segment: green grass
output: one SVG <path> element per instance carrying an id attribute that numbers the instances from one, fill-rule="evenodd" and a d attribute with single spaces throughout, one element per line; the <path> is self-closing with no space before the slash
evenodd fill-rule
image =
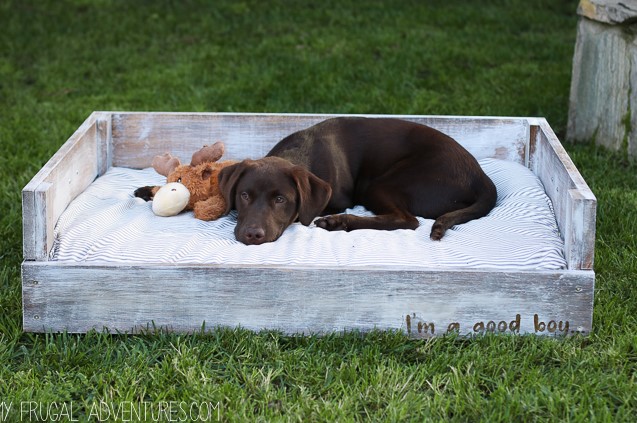
<path id="1" fill-rule="evenodd" d="M 622 155 L 583 145 L 566 147 L 598 198 L 594 334 L 557 341 L 530 336 L 488 336 L 468 339 L 450 337 L 418 342 L 393 332 L 335 334 L 322 337 L 287 337 L 275 332 L 253 333 L 238 329 L 191 335 L 156 333 L 129 337 L 94 333 L 83 335 L 40 335 L 21 332 L 21 188 L 93 110 L 307 112 L 546 116 L 562 140 L 566 125 L 571 65 L 576 29 L 575 0 L 393 1 L 118 1 L 102 0 L 46 1 L 0 0 L 0 235 L 0 405 L 13 402 L 12 419 L 19 419 L 20 400 L 49 404 L 73 404 L 74 418 L 87 421 L 96 403 L 120 404 L 169 401 L 217 404 L 221 420 L 330 421 L 378 420 L 391 421 L 634 421 L 637 413 L 637 239 L 637 166 Z"/>

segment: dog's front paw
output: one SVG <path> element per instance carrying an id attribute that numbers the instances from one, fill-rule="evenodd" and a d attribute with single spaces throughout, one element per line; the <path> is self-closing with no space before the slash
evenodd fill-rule
<path id="1" fill-rule="evenodd" d="M 154 196 L 153 189 L 155 187 L 149 186 L 145 186 L 139 188 L 134 191 L 134 196 L 142 199 L 146 201 L 150 201 L 152 200 Z"/>
<path id="2" fill-rule="evenodd" d="M 324 217 L 320 218 L 315 221 L 316 226 L 324 229 L 330 231 L 336 231 L 341 230 L 348 231 L 347 219 L 347 215 L 331 215 Z"/>

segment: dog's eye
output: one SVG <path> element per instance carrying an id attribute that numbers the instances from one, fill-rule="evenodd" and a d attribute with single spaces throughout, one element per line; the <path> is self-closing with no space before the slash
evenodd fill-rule
<path id="1" fill-rule="evenodd" d="M 241 194 L 241 198 L 245 201 L 248 201 L 249 200 L 249 196 L 247 192 L 242 192 Z"/>
<path id="2" fill-rule="evenodd" d="M 286 201 L 285 197 L 284 197 L 280 195 L 276 197 L 275 200 L 276 203 L 284 203 Z"/>

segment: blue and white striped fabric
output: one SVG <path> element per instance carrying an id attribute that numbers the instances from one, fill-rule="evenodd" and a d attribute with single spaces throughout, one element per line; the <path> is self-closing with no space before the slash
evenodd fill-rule
<path id="1" fill-rule="evenodd" d="M 255 246 L 246 246 L 236 241 L 233 233 L 236 220 L 235 213 L 212 222 L 205 222 L 194 218 L 191 211 L 172 217 L 158 217 L 153 214 L 150 203 L 133 197 L 133 190 L 143 185 L 161 185 L 166 180 L 152 169 L 136 170 L 115 167 L 99 178 L 71 203 L 56 225 L 52 260 L 81 263 L 100 262 L 137 264 L 146 263 L 177 263 L 200 264 L 354 267 L 497 269 L 537 270 L 565 268 L 563 248 L 550 201 L 537 177 L 528 169 L 516 163 L 485 158 L 480 164 L 496 185 L 498 192 L 497 205 L 488 216 L 450 229 L 441 241 L 430 241 L 429 236 L 433 220 L 421 218 L 418 230 L 329 232 L 312 225 L 307 227 L 295 222 L 276 242 Z M 345 212 L 358 215 L 371 215 L 362 207 L 356 207 Z"/>

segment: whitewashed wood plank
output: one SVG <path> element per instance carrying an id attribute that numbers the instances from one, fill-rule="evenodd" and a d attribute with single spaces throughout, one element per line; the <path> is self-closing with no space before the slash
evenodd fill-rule
<path id="1" fill-rule="evenodd" d="M 308 127 L 331 117 L 343 115 L 277 114 L 243 114 L 209 113 L 190 114 L 178 113 L 113 113 L 113 165 L 136 168 L 150 167 L 153 156 L 169 151 L 185 162 L 189 162 L 191 154 L 203 145 L 223 141 L 226 145 L 226 159 L 260 158 L 264 156 L 276 143 L 289 134 Z M 405 119 L 429 125 L 451 136 L 463 145 L 477 158 L 493 157 L 523 163 L 525 150 L 529 135 L 529 125 L 525 118 L 497 118 L 385 115 L 359 115 L 370 117 L 392 117 Z"/>
<path id="2" fill-rule="evenodd" d="M 568 268 L 574 270 L 593 269 L 595 230 L 596 198 L 575 166 L 545 119 L 539 119 L 538 124 L 538 130 L 532 132 L 537 135 L 531 142 L 529 166 L 542 182 L 546 192 L 552 202 L 558 225 L 565 243 L 565 252 Z"/>
<path id="3" fill-rule="evenodd" d="M 400 329 L 416 337 L 437 336 L 457 327 L 460 334 L 472 334 L 483 323 L 485 331 L 506 321 L 506 332 L 535 333 L 544 335 L 591 331 L 594 276 L 592 271 L 541 272 L 441 271 L 412 271 L 401 269 L 350 269 L 249 267 L 245 268 L 229 268 L 213 266 L 110 266 L 64 265 L 56 263 L 24 262 L 23 269 L 24 328 L 28 331 L 55 331 L 86 332 L 90 329 L 133 332 L 154 326 L 181 332 L 189 332 L 220 326 L 241 326 L 252 330 L 273 329 L 292 334 L 322 333 L 345 330 Z M 519 330 L 508 325 L 519 316 Z"/>
<path id="4" fill-rule="evenodd" d="M 39 214 L 35 209 L 35 195 L 32 189 L 28 190 L 24 189 L 22 192 L 22 214 L 23 236 L 23 257 L 27 260 L 35 260 L 37 256 L 36 237 L 37 230 L 35 226 L 35 219 Z"/>
<path id="5" fill-rule="evenodd" d="M 54 224 L 71 200 L 84 190 L 97 176 L 96 114 L 92 113 L 23 189 L 23 202 L 26 206 L 23 210 L 24 233 L 23 242 L 24 260 L 45 260 L 52 244 Z"/>
<path id="6" fill-rule="evenodd" d="M 593 269 L 594 261 L 594 250 L 596 226 L 596 200 L 590 192 L 583 191 L 576 189 L 568 190 L 566 222 L 564 229 L 565 251 L 565 255 L 569 268 L 584 269 Z"/>
<path id="7" fill-rule="evenodd" d="M 34 193 L 35 203 L 34 212 L 35 236 L 35 260 L 47 260 L 49 251 L 53 241 L 53 233 L 55 222 L 53 219 L 53 213 L 50 212 L 52 206 L 51 203 L 53 198 L 51 194 L 51 190 L 52 184 L 45 181 L 40 184 L 36 189 Z"/>
<path id="8" fill-rule="evenodd" d="M 111 113 L 106 112 L 102 112 L 96 115 L 96 133 L 97 141 L 96 139 L 98 155 L 97 159 L 98 165 L 98 176 L 102 175 L 111 167 L 112 157 L 112 118 Z"/>

